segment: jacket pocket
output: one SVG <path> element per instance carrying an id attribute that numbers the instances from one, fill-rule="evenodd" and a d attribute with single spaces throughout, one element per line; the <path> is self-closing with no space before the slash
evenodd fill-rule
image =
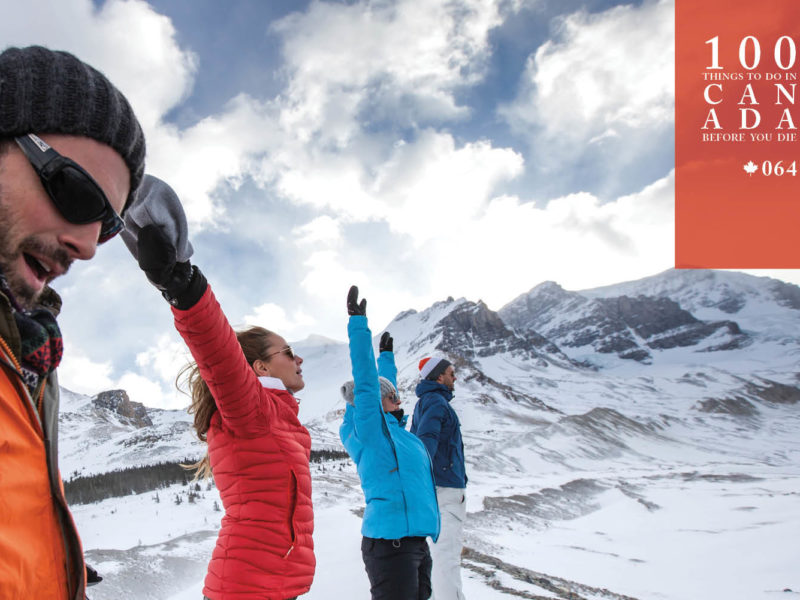
<path id="1" fill-rule="evenodd" d="M 444 472 L 450 469 L 452 465 L 450 458 L 450 453 L 439 452 L 435 455 L 433 467 L 437 471 Z"/>

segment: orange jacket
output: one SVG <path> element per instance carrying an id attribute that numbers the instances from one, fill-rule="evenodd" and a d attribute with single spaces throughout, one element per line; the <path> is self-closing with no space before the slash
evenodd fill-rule
<path id="1" fill-rule="evenodd" d="M 22 380 L 18 360 L 20 340 L 7 298 L 0 292 L 0 600 L 84 600 L 86 581 L 85 568 L 80 540 L 64 497 L 62 482 L 57 465 L 58 384 L 54 373 L 41 384 L 34 400 Z"/>

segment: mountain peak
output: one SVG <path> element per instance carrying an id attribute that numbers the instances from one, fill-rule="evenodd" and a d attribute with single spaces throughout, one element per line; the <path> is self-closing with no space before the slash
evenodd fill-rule
<path id="1" fill-rule="evenodd" d="M 573 359 L 606 362 L 600 355 L 608 354 L 650 365 L 656 351 L 687 347 L 697 351 L 718 351 L 744 347 L 752 341 L 737 323 L 725 318 L 729 313 L 739 311 L 746 302 L 748 292 L 744 288 L 751 283 L 746 276 L 730 278 L 728 273 L 701 272 L 692 274 L 671 270 L 648 279 L 582 292 L 565 291 L 557 283 L 545 282 L 501 308 L 500 315 L 506 323 L 518 330 L 533 331 L 545 336 L 566 350 Z M 700 319 L 687 306 L 714 306 L 715 311 Z M 785 295 L 791 303 L 793 297 L 790 292 Z"/>
<path id="2" fill-rule="evenodd" d="M 126 391 L 121 389 L 100 392 L 93 398 L 92 403 L 96 408 L 109 410 L 114 413 L 122 420 L 138 428 L 152 426 L 153 424 L 143 404 L 131 401 Z"/>
<path id="3" fill-rule="evenodd" d="M 564 288 L 556 282 L 551 280 L 547 280 L 539 284 L 533 288 L 529 293 L 536 292 L 563 292 Z"/>

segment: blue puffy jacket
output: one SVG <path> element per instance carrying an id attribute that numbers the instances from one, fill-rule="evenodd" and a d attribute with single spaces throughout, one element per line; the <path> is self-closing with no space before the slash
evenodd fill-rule
<path id="1" fill-rule="evenodd" d="M 415 392 L 419 399 L 415 407 L 410 431 L 422 440 L 432 458 L 435 484 L 442 487 L 465 488 L 468 479 L 465 470 L 464 452 L 459 420 L 454 409 L 449 405 L 454 393 L 444 385 L 431 380 L 422 380 L 416 387 Z"/>
<path id="2" fill-rule="evenodd" d="M 404 429 L 395 416 L 384 412 L 382 408 L 376 364 L 372 347 L 372 337 L 365 316 L 350 316 L 348 328 L 352 369 L 354 381 L 354 406 L 347 406 L 343 423 L 340 428 L 340 437 L 346 449 L 356 464 L 366 502 L 366 507 L 362 527 L 362 535 L 372 538 L 395 539 L 411 536 L 430 536 L 435 541 L 438 537 L 440 528 L 439 513 L 430 459 L 427 450 L 418 438 Z M 392 352 L 382 352 L 378 362 L 381 367 L 381 374 L 396 385 L 396 369 Z"/>

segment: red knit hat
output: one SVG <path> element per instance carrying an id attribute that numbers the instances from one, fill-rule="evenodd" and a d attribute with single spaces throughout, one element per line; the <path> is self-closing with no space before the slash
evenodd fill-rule
<path id="1" fill-rule="evenodd" d="M 419 364 L 420 378 L 425 379 L 435 380 L 452 364 L 448 360 L 442 357 L 435 357 L 426 357 L 420 360 Z"/>

